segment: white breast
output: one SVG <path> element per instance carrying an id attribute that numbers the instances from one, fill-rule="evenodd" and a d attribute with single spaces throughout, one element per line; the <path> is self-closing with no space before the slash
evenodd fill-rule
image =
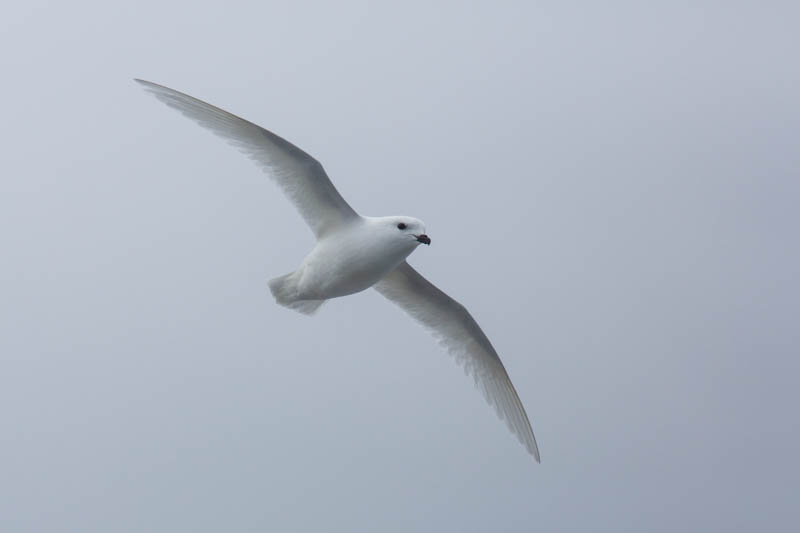
<path id="1" fill-rule="evenodd" d="M 371 222 L 370 219 L 365 218 L 343 230 L 321 239 L 303 262 L 299 290 L 306 298 L 325 299 L 347 295 L 367 289 L 393 270 L 416 248 L 415 244 L 396 238 Z"/>

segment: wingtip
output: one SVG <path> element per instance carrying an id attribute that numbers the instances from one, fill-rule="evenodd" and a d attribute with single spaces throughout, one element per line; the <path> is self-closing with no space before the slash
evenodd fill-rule
<path id="1" fill-rule="evenodd" d="M 528 449 L 528 451 L 533 457 L 537 464 L 541 464 L 541 458 L 539 452 L 538 447 L 536 447 L 532 449 Z"/>
<path id="2" fill-rule="evenodd" d="M 137 78 L 133 78 L 133 81 L 141 85 L 150 90 L 167 89 L 167 88 L 161 85 L 145 80 Z"/>

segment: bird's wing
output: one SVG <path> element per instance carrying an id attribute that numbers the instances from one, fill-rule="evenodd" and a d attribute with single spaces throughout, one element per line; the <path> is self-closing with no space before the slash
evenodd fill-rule
<path id="1" fill-rule="evenodd" d="M 268 175 L 273 178 L 297 208 L 318 238 L 330 230 L 358 216 L 337 191 L 319 162 L 299 148 L 278 136 L 259 126 L 195 98 L 163 86 L 146 81 L 136 80 L 161 101 L 226 140 L 259 164 Z"/>
<path id="2" fill-rule="evenodd" d="M 472 375 L 476 385 L 483 393 L 488 403 L 494 407 L 499 418 L 506 421 L 508 427 L 539 463 L 540 457 L 535 437 L 523 406 L 499 357 L 486 336 L 466 309 L 423 277 L 407 263 L 403 263 L 375 285 L 375 289 L 398 306 L 433 334 L 447 351 L 464 367 L 465 372 Z"/>

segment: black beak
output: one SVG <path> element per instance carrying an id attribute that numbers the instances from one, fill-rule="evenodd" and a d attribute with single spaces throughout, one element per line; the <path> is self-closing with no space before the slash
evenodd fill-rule
<path id="1" fill-rule="evenodd" d="M 423 234 L 417 236 L 417 241 L 424 244 L 429 245 L 431 244 L 431 240 L 427 235 Z"/>

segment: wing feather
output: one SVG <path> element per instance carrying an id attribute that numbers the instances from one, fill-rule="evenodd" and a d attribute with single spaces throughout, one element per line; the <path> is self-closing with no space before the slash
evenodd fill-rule
<path id="1" fill-rule="evenodd" d="M 337 191 L 319 162 L 301 149 L 284 139 L 257 125 L 188 95 L 154 83 L 137 79 L 136 81 L 161 101 L 227 141 L 256 162 L 281 188 L 286 195 L 294 204 L 317 237 L 321 237 L 328 231 L 359 217 Z"/>
<path id="2" fill-rule="evenodd" d="M 499 357 L 486 336 L 466 309 L 459 303 L 440 290 L 422 276 L 404 261 L 400 266 L 375 285 L 375 289 L 398 306 L 433 334 L 439 342 L 474 379 L 476 385 L 497 415 L 535 458 L 540 463 L 540 453 L 528 417 L 513 385 Z"/>

